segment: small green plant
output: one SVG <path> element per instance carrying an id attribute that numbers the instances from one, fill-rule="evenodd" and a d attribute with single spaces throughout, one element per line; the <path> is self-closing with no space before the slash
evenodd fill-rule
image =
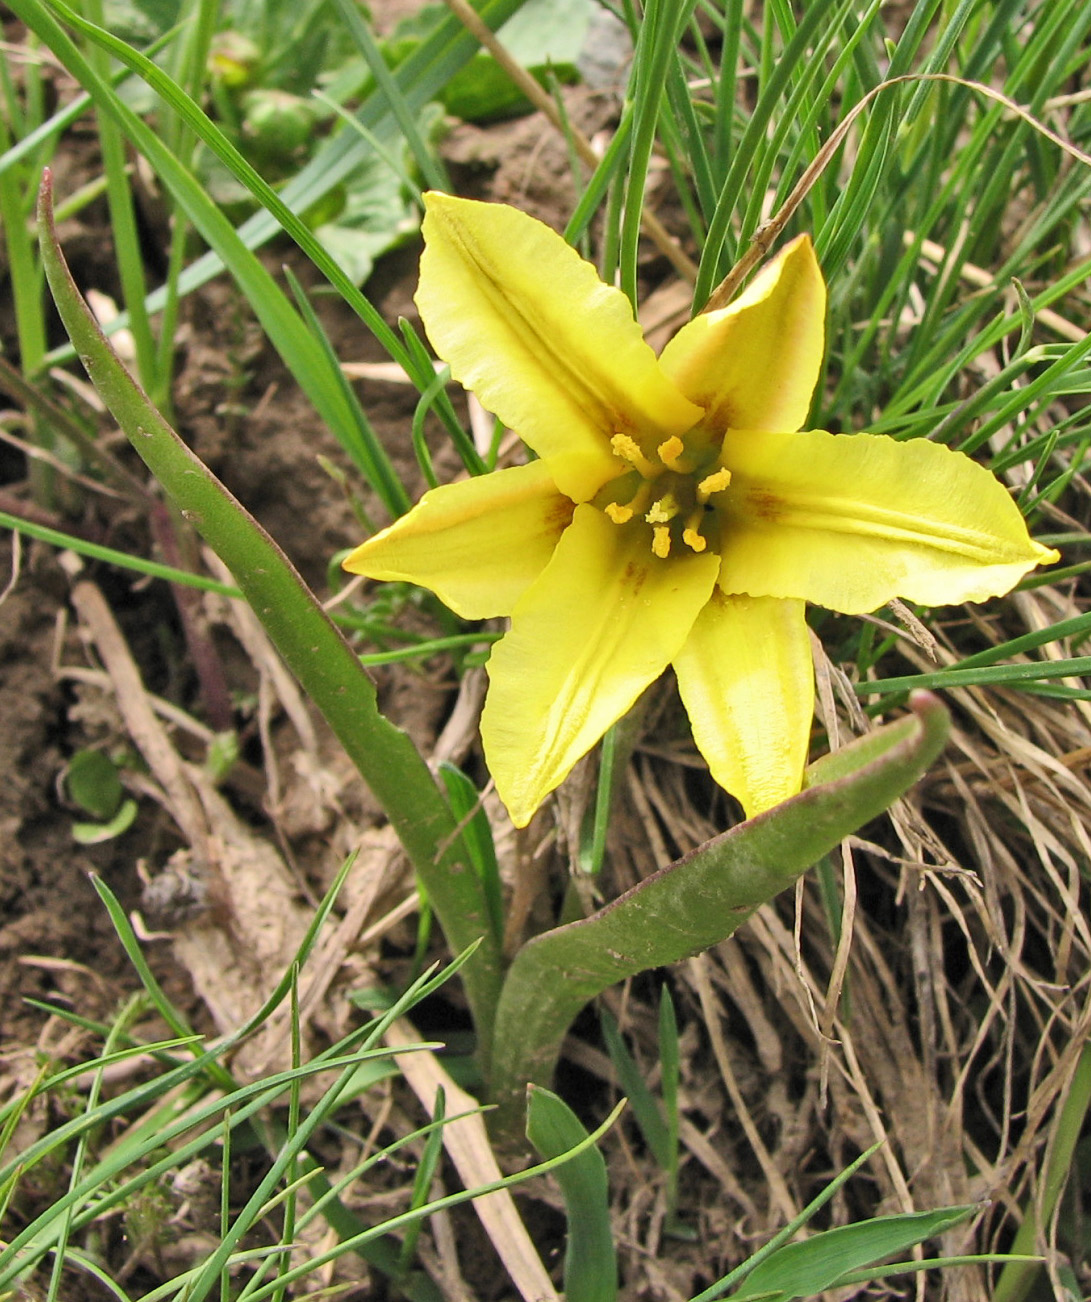
<path id="1" fill-rule="evenodd" d="M 131 826 L 138 812 L 135 800 L 126 796 L 118 768 L 112 759 L 100 750 L 84 749 L 70 759 L 62 776 L 65 793 L 71 802 L 96 821 L 92 822 L 76 821 L 71 830 L 75 839 L 86 845 L 118 836 Z"/>

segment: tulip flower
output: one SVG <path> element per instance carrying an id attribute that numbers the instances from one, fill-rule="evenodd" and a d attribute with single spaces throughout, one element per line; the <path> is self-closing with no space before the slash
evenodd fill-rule
<path id="1" fill-rule="evenodd" d="M 897 597 L 932 606 L 982 600 L 1005 593 L 1032 567 L 1058 560 L 1057 552 L 1034 543 L 1010 494 L 990 472 L 964 455 L 928 441 L 803 430 L 824 351 L 825 285 L 808 236 L 790 243 L 729 307 L 696 317 L 656 356 L 643 337 L 627 299 L 548 227 L 510 207 L 429 194 L 423 230 L 425 245 L 416 300 L 429 340 L 452 374 L 537 455 L 531 462 L 433 489 L 405 516 L 350 553 L 344 567 L 375 579 L 409 581 L 429 588 L 465 619 L 510 616 L 510 629 L 493 648 L 481 730 L 487 763 L 512 821 L 522 827 L 578 761 L 668 666 L 673 666 L 696 741 L 715 779 L 753 816 L 801 790 L 813 715 L 814 683 L 805 602 L 848 614 L 869 613 Z"/>

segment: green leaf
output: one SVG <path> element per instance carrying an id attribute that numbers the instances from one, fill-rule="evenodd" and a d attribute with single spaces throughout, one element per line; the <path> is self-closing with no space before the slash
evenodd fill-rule
<path id="1" fill-rule="evenodd" d="M 123 800 L 124 790 L 116 765 L 102 750 L 84 749 L 73 754 L 64 773 L 64 788 L 69 799 L 86 813 L 99 820 L 107 820 L 113 817 Z"/>
<path id="2" fill-rule="evenodd" d="M 740 1290 L 731 1295 L 732 1299 L 754 1298 L 760 1295 L 782 1302 L 801 1297 L 811 1297 L 834 1286 L 846 1273 L 871 1265 L 943 1233 L 976 1211 L 972 1205 L 882 1217 L 834 1228 L 818 1234 L 809 1239 L 784 1246 L 756 1267 Z"/>
<path id="3" fill-rule="evenodd" d="M 672 1147 L 670 1130 L 644 1077 L 621 1036 L 616 1019 L 604 1008 L 600 1014 L 600 1024 L 607 1051 L 617 1076 L 621 1092 L 628 1097 L 630 1108 L 646 1143 L 657 1163 L 665 1173 L 672 1166 Z"/>
<path id="4" fill-rule="evenodd" d="M 514 1131 L 526 1082 L 549 1080 L 568 1024 L 584 1004 L 607 987 L 635 974 L 691 956 L 730 936 L 758 907 L 789 886 L 843 838 L 878 815 L 915 782 L 943 749 L 949 725 L 948 714 L 937 698 L 922 692 L 910 699 L 915 713 L 839 751 L 832 777 L 718 837 L 657 872 L 591 917 L 549 931 L 529 941 L 515 957 L 501 994 L 494 1033 L 495 1053 L 491 1085 L 501 1131 Z"/>
<path id="5" fill-rule="evenodd" d="M 113 817 L 104 823 L 75 822 L 71 828 L 73 837 L 78 843 L 86 845 L 98 844 L 114 839 L 127 830 L 135 820 L 138 810 L 137 802 L 130 798 L 124 800 Z"/>
<path id="6" fill-rule="evenodd" d="M 463 830 L 462 835 L 476 873 L 481 882 L 496 943 L 502 946 L 504 929 L 504 913 L 503 890 L 491 827 L 479 792 L 471 779 L 456 766 L 448 761 L 441 761 L 438 771 L 447 793 L 450 808 Z"/>
<path id="7" fill-rule="evenodd" d="M 613 1302 L 617 1295 L 617 1264 L 610 1219 L 606 1164 L 598 1148 L 589 1147 L 553 1171 L 564 1200 L 567 1223 L 567 1237 L 564 1274 L 564 1291 L 567 1302 Z M 588 1132 L 569 1107 L 556 1094 L 539 1086 L 531 1086 L 528 1092 L 526 1136 L 543 1159 L 558 1158 L 588 1138 Z"/>
<path id="8" fill-rule="evenodd" d="M 499 30 L 496 37 L 513 58 L 528 68 L 543 67 L 547 64 L 575 64 L 581 53 L 595 6 L 591 0 L 528 0 Z"/>
<path id="9" fill-rule="evenodd" d="M 182 6 L 180 0 L 106 0 L 104 16 L 112 32 L 130 42 L 149 42 L 165 33 L 178 22 Z"/>
<path id="10" fill-rule="evenodd" d="M 419 229 L 420 215 L 401 178 L 382 158 L 374 157 L 367 160 L 344 181 L 343 201 L 331 218 L 314 227 L 314 235 L 356 285 L 362 285 L 370 275 L 375 259 L 413 237 Z"/>
<path id="11" fill-rule="evenodd" d="M 548 73 L 566 85 L 578 81 L 576 64 L 586 38 L 593 8 L 591 0 L 528 0 L 496 34 L 505 51 L 543 83 Z M 447 112 L 466 121 L 484 121 L 529 111 L 531 106 L 490 54 L 482 50 L 449 80 L 438 96 Z M 399 26 L 386 46 L 388 56 L 399 60 L 411 51 L 447 11 L 444 5 L 426 6 Z"/>
<path id="12" fill-rule="evenodd" d="M 449 809 L 424 760 L 407 735 L 389 723 L 378 711 L 375 687 L 362 665 L 279 547 L 176 434 L 118 360 L 79 293 L 63 257 L 53 223 L 51 174 L 43 177 L 38 213 L 43 263 L 60 316 L 85 369 L 129 441 L 179 509 L 223 560 L 285 661 L 324 716 L 387 813 L 432 902 L 451 948 L 466 950 L 482 941 L 464 976 L 480 1039 L 486 1053 L 499 981 L 499 951 L 492 934 L 483 893 Z"/>

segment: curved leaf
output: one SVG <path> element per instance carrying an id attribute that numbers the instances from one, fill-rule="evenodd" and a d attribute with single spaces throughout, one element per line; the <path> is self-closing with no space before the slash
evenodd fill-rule
<path id="1" fill-rule="evenodd" d="M 485 897 L 446 801 L 410 737 L 379 714 L 374 685 L 363 666 L 279 547 L 177 435 L 118 360 L 84 302 L 64 260 L 53 224 L 51 176 L 46 172 L 41 188 L 38 212 L 43 264 L 59 313 L 87 373 L 135 449 L 179 509 L 225 563 L 281 655 L 324 716 L 386 812 L 427 891 L 452 949 L 465 950 L 481 938 L 481 945 L 465 972 L 466 987 L 485 1054 L 499 980 L 499 951 L 490 926 Z"/>
<path id="2" fill-rule="evenodd" d="M 499 1107 L 498 1127 L 515 1130 L 525 1083 L 549 1081 L 566 1028 L 583 1005 L 605 988 L 635 974 L 691 956 L 729 937 L 759 906 L 792 884 L 804 871 L 849 834 L 882 812 L 920 777 L 944 747 L 950 717 L 936 696 L 919 692 L 910 700 L 914 713 L 841 750 L 818 771 L 825 780 L 780 805 L 741 824 L 651 876 L 594 915 L 543 934 L 528 942 L 515 958 L 501 993 L 495 1029 L 492 1094 Z"/>

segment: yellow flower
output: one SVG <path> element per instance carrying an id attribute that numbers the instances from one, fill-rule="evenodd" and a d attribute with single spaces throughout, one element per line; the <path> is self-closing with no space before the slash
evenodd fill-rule
<path id="1" fill-rule="evenodd" d="M 695 318 L 655 358 L 625 298 L 547 226 L 509 207 L 429 194 L 417 304 L 432 345 L 456 378 L 538 455 L 531 463 L 431 490 L 410 513 L 352 552 L 344 567 L 380 580 L 407 580 L 429 588 L 465 619 L 511 616 L 511 628 L 493 649 L 481 728 L 486 757 L 502 801 L 519 827 L 648 685 L 672 664 L 696 740 L 715 778 L 752 816 L 799 791 L 807 755 L 814 689 L 805 601 L 850 614 L 872 611 L 897 596 L 929 605 L 978 601 L 1007 592 L 1030 568 L 1059 558 L 1031 540 L 1011 496 L 985 468 L 941 444 L 802 431 L 823 355 L 825 286 L 808 237 L 793 241 L 730 307 Z"/>

